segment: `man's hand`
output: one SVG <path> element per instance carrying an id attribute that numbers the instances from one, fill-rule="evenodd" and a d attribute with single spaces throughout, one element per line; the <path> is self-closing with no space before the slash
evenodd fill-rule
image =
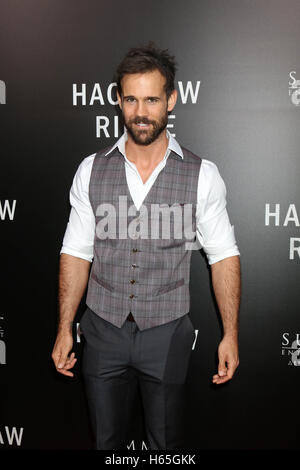
<path id="1" fill-rule="evenodd" d="M 74 365 L 77 360 L 74 353 L 68 356 L 73 346 L 72 326 L 74 318 L 83 294 L 87 285 L 90 267 L 91 263 L 87 260 L 72 256 L 65 253 L 61 253 L 60 258 L 59 285 L 59 321 L 57 338 L 53 349 L 52 356 L 57 371 L 66 376 L 75 376 L 70 370 Z"/>
<path id="2" fill-rule="evenodd" d="M 68 370 L 75 366 L 76 360 L 74 351 L 69 357 L 68 355 L 73 345 L 73 340 L 72 333 L 68 332 L 62 332 L 58 333 L 52 354 L 52 358 L 55 364 L 56 370 L 62 374 L 68 376 L 74 376 L 74 374 Z"/>
<path id="3" fill-rule="evenodd" d="M 224 383 L 228 381 L 232 378 L 235 371 L 239 364 L 238 347 L 238 341 L 233 337 L 227 336 L 229 337 L 224 336 L 218 347 L 219 364 L 218 367 L 218 374 L 214 375 L 212 382 L 216 384 Z"/>

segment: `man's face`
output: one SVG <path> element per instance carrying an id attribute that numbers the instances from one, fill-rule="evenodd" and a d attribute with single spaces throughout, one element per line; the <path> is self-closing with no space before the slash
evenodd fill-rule
<path id="1" fill-rule="evenodd" d="M 168 112 L 174 108 L 176 101 L 177 93 L 175 89 L 167 101 L 164 85 L 166 78 L 157 70 L 149 72 L 125 75 L 122 80 L 122 98 L 118 95 L 119 104 L 123 114 L 125 126 L 129 134 L 137 145 L 148 145 L 155 141 L 166 127 L 168 120 Z"/>

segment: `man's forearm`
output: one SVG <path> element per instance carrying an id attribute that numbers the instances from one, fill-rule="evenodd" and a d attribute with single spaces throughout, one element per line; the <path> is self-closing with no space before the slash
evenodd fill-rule
<path id="1" fill-rule="evenodd" d="M 87 285 L 91 263 L 89 261 L 63 253 L 60 256 L 59 285 L 59 292 L 58 296 L 59 304 L 59 320 L 58 331 L 71 331 L 72 323 L 81 300 Z"/>
<path id="2" fill-rule="evenodd" d="M 234 338 L 238 338 L 239 309 L 240 305 L 241 278 L 240 273 L 240 256 L 231 256 L 211 265 L 212 279 L 213 288 L 218 306 L 221 315 L 224 331 L 224 336 L 231 336 Z"/>

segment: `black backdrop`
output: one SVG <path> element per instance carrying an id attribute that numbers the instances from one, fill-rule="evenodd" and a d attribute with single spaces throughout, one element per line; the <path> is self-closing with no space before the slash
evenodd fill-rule
<path id="1" fill-rule="evenodd" d="M 187 446 L 197 449 L 289 449 L 298 447 L 300 350 L 299 299 L 300 219 L 299 182 L 300 65 L 299 60 L 300 26 L 300 4 L 298 0 L 205 0 L 142 2 L 134 0 L 72 0 L 0 0 L 0 41 L 1 189 L 0 201 L 1 249 L 0 369 L 1 383 L 0 448 L 45 449 L 89 449 L 92 439 L 80 373 L 81 343 L 75 341 L 75 350 L 79 359 L 73 379 L 59 376 L 50 359 L 56 333 L 59 253 L 69 214 L 69 191 L 75 171 L 83 158 L 114 142 L 118 131 L 115 117 L 113 74 L 116 66 L 128 48 L 151 40 L 175 54 L 179 65 L 176 83 L 180 98 L 168 123 L 179 142 L 197 154 L 216 163 L 227 186 L 228 209 L 241 253 L 243 293 L 241 307 L 240 346 L 240 365 L 234 379 L 224 386 L 216 387 L 210 383 L 217 366 L 217 347 L 221 337 L 220 323 L 210 283 L 209 269 L 202 252 L 193 251 L 191 281 L 191 317 L 197 331 L 188 377 Z M 141 414 L 138 406 L 127 446 L 138 449 L 143 446 Z M 84 299 L 75 318 L 78 323 L 85 307 Z M 86 89 L 86 104 L 83 96 L 74 95 Z"/>

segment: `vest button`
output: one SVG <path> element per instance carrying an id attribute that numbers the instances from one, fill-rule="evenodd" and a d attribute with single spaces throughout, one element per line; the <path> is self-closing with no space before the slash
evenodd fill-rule
<path id="1" fill-rule="evenodd" d="M 134 253 L 138 251 L 138 249 L 137 248 L 133 248 L 132 251 Z"/>
<path id="2" fill-rule="evenodd" d="M 133 297 L 134 299 L 134 294 L 132 294 L 128 297 L 132 299 Z"/>
<path id="3" fill-rule="evenodd" d="M 131 284 L 134 284 L 135 282 L 134 278 L 133 280 L 132 278 L 130 281 Z"/>

